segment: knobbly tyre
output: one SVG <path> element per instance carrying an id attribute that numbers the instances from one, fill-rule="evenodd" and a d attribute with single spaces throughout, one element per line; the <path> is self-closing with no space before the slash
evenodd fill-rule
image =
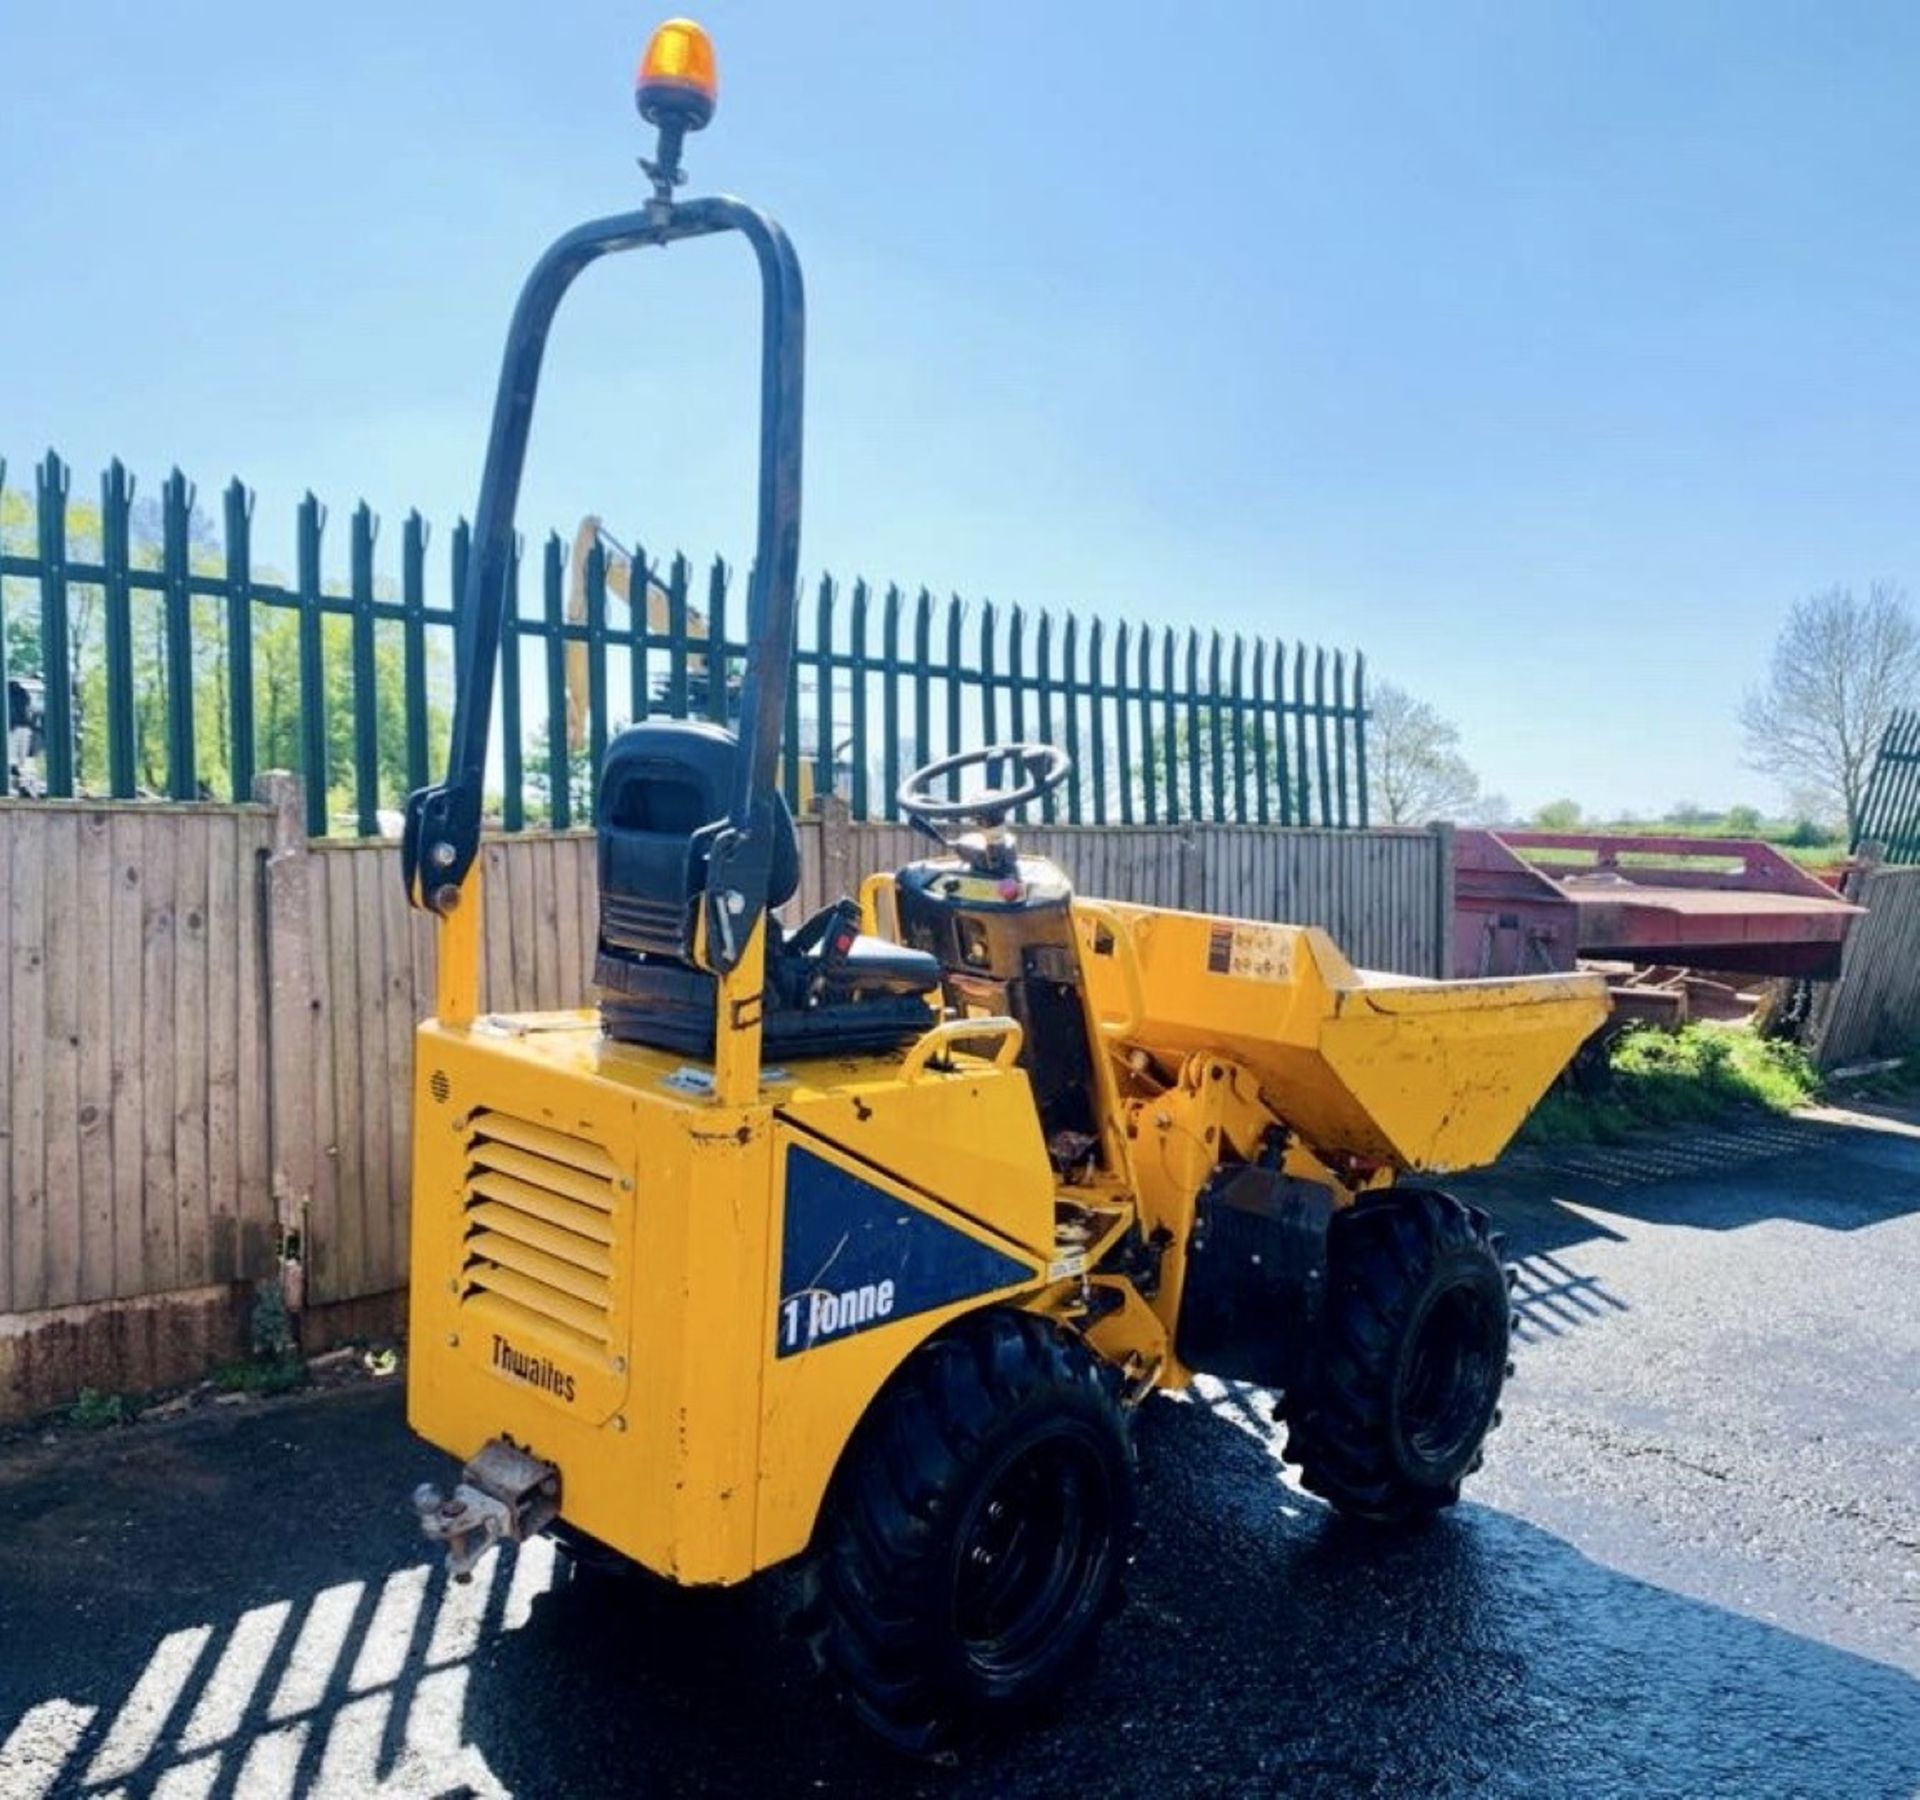
<path id="1" fill-rule="evenodd" d="M 795 927 L 780 920 L 800 882 L 795 827 L 775 781 L 793 653 L 800 506 L 803 306 L 799 263 L 778 225 L 733 198 L 677 199 L 683 140 L 714 112 L 714 53 L 698 26 L 675 20 L 656 34 L 640 67 L 638 109 L 659 134 L 644 206 L 567 232 L 534 267 L 510 325 L 462 600 L 468 639 L 446 780 L 411 798 L 403 847 L 408 895 L 438 920 L 437 1005 L 417 1038 L 409 1416 L 415 1431 L 465 1464 L 450 1494 L 418 1493 L 424 1527 L 462 1574 L 489 1544 L 549 1530 L 683 1584 L 732 1584 L 801 1559 L 813 1660 L 859 1719 L 898 1748 L 940 1751 L 1068 1697 L 1114 1604 L 1136 1524 L 1133 1410 L 1202 1371 L 1273 1388 L 1304 1483 L 1346 1514 L 1392 1526 L 1453 1504 L 1495 1418 L 1509 1350 L 1508 1284 L 1485 1215 L 1403 1175 L 1429 1178 L 1492 1159 L 1606 1008 L 1601 982 L 1583 975 L 1444 984 L 1355 970 L 1321 930 L 1112 904 L 1076 896 L 1058 866 L 1020 851 L 1010 821 L 1069 774 L 1061 749 L 997 744 L 919 770 L 899 798 L 941 853 L 885 873 Z M 654 718 L 614 736 L 598 775 L 596 1009 L 511 1016 L 479 1012 L 481 792 L 517 493 L 548 325 L 572 279 L 606 254 L 744 237 L 763 291 L 757 544 L 738 728 Z"/>

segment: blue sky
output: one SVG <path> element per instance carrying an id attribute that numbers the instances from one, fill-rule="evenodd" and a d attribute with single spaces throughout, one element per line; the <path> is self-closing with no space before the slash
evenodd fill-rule
<path id="1" fill-rule="evenodd" d="M 804 563 L 981 597 L 1345 643 L 1456 719 L 1487 783 L 1528 808 L 1564 792 L 1600 810 L 1773 798 L 1741 765 L 1734 711 L 1789 603 L 1832 580 L 1920 579 L 1920 8 L 1681 4 L 1380 6 L 719 4 L 700 13 L 720 44 L 722 110 L 690 152 L 695 188 L 739 191 L 784 219 L 807 266 L 811 348 Z M 18 479 L 48 443 L 92 473 L 118 452 L 153 490 L 175 460 L 212 492 L 235 471 L 257 486 L 262 547 L 281 558 L 294 499 L 310 485 L 343 517 L 363 494 L 396 530 L 408 504 L 443 525 L 472 504 L 501 331 L 523 268 L 559 228 L 639 197 L 630 69 L 652 15 L 594 0 L 542 9 L 490 0 L 286 7 L 213 0 L 59 9 L 0 0 L 0 445 Z M 612 265 L 583 283 L 557 331 L 522 523 L 539 531 L 599 510 L 624 537 L 744 555 L 749 536 L 755 311 L 742 251 L 705 244 Z"/>

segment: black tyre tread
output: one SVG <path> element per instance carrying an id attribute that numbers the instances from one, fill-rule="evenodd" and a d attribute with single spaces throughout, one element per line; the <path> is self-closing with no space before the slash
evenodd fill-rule
<path id="1" fill-rule="evenodd" d="M 1396 1188 L 1365 1197 L 1335 1219 L 1329 1250 L 1331 1280 L 1319 1373 L 1308 1392 L 1286 1410 L 1288 1433 L 1282 1456 L 1300 1468 L 1302 1485 L 1352 1516 L 1384 1522 L 1401 1522 L 1452 1505 L 1459 1497 L 1458 1481 L 1438 1487 L 1415 1487 L 1395 1467 L 1386 1440 L 1389 1372 L 1411 1301 L 1428 1270 L 1442 1257 L 1462 1252 L 1486 1257 L 1499 1267 L 1499 1245 L 1485 1212 L 1438 1191 Z M 1476 1471 L 1482 1459 L 1477 1447 L 1463 1473 Z"/>
<path id="2" fill-rule="evenodd" d="M 894 1747 L 915 1755 L 940 1752 L 992 1721 L 961 1705 L 927 1674 L 929 1657 L 921 1603 L 939 1582 L 946 1512 L 998 1427 L 1024 1409 L 1061 1404 L 1110 1423 L 1124 1452 L 1127 1482 L 1122 1524 L 1130 1536 L 1135 1456 L 1130 1432 L 1105 1367 L 1082 1342 L 1034 1314 L 998 1310 L 977 1316 L 921 1348 L 883 1392 L 853 1441 L 829 1497 L 816 1546 L 804 1573 L 800 1626 L 814 1663 L 855 1716 Z M 1059 1672 L 1054 1691 L 1085 1669 L 1100 1627 L 1122 1598 L 1116 1578 L 1074 1657 Z M 1009 1712 L 1045 1702 L 1039 1695 Z"/>

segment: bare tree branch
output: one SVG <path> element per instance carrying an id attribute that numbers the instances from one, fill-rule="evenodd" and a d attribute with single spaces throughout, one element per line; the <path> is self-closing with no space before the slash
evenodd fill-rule
<path id="1" fill-rule="evenodd" d="M 1797 602 L 1773 650 L 1767 683 L 1746 695 L 1741 713 L 1750 765 L 1777 778 L 1796 800 L 1826 820 L 1843 820 L 1849 840 L 1857 833 L 1860 807 L 1873 756 L 1893 711 L 1920 700 L 1920 631 L 1903 588 L 1889 581 L 1875 581 L 1864 598 L 1838 585 Z"/>
<path id="2" fill-rule="evenodd" d="M 1367 740 L 1371 814 L 1386 824 L 1424 823 L 1436 819 L 1460 819 L 1473 811 L 1480 798 L 1480 781 L 1459 750 L 1459 729 L 1427 703 L 1419 701 L 1394 684 L 1382 682 L 1372 687 Z"/>

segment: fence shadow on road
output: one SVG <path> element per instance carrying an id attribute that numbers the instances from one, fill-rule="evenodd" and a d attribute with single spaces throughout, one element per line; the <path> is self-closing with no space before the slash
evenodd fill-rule
<path id="1" fill-rule="evenodd" d="M 1509 1259 L 1514 1275 L 1511 1297 L 1514 1337 L 1522 1344 L 1563 1336 L 1571 1331 L 1629 1310 L 1627 1302 L 1615 1295 L 1598 1276 L 1580 1272 L 1554 1252 L 1538 1251 Z"/>
<path id="2" fill-rule="evenodd" d="M 1514 1185 L 1498 1174 L 1470 1178 L 1454 1184 L 1462 1197 L 1490 1211 L 1501 1240 L 1502 1254 L 1513 1274 L 1511 1293 L 1515 1340 L 1523 1344 L 1559 1337 L 1628 1310 L 1628 1303 L 1609 1290 L 1599 1276 L 1581 1269 L 1564 1254 L 1596 1240 L 1620 1241 L 1622 1234 L 1560 1201 L 1546 1184 L 1530 1180 Z"/>
<path id="3" fill-rule="evenodd" d="M 619 1775 L 637 1791 L 979 1795 L 1052 1791 L 1072 1782 L 1126 1794 L 1285 1791 L 1288 1795 L 1743 1791 L 1907 1794 L 1920 1771 L 1920 1685 L 1899 1672 L 1610 1572 L 1552 1534 L 1472 1505 L 1419 1533 L 1384 1536 L 1345 1524 L 1277 1479 L 1269 1401 L 1257 1391 L 1210 1383 L 1200 1404 L 1150 1406 L 1142 1417 L 1147 1519 L 1128 1610 L 1113 1625 L 1102 1667 L 1062 1719 L 945 1772 L 902 1770 L 820 1707 L 795 1646 L 773 1638 L 779 1608 L 768 1596 L 651 1596 L 627 1608 L 603 1591 L 555 1588 L 499 1657 L 476 1669 L 470 1723 L 493 1771 L 518 1792 L 589 1791 Z M 576 1761 L 571 1786 L 547 1788 L 561 1744 Z"/>
<path id="4" fill-rule="evenodd" d="M 682 1593 L 604 1576 L 575 1579 L 544 1544 L 498 1561 L 472 1586 L 452 1586 L 409 1545 L 387 1487 L 333 1486 L 325 1529 L 264 1509 L 253 1545 L 217 1528 L 169 1549 L 187 1603 L 156 1593 L 135 1613 L 152 1631 L 56 1653 L 51 1639 L 103 1605 L 89 1592 L 42 1616 L 45 1655 L 0 1672 L 0 1793 L 326 1796 L 784 1794 L 977 1796 L 1091 1787 L 1122 1795 L 1265 1792 L 1294 1795 L 1786 1792 L 1906 1796 L 1920 1777 L 1920 1683 L 1891 1668 L 1615 1573 L 1551 1533 L 1471 1504 L 1417 1532 L 1385 1535 L 1345 1524 L 1278 1478 L 1271 1398 L 1253 1389 L 1208 1382 L 1193 1403 L 1152 1403 L 1140 1420 L 1145 1491 L 1143 1548 L 1102 1663 L 1062 1717 L 947 1769 L 901 1763 L 873 1748 L 824 1704 L 783 1624 L 792 1585 L 777 1578 L 733 1593 Z M 367 1412 L 355 1455 L 370 1469 L 407 1461 L 398 1415 Z M 289 1578 L 264 1595 L 255 1573 L 278 1564 Z M 212 1602 L 232 1568 L 232 1601 Z"/>
<path id="5" fill-rule="evenodd" d="M 1511 1180 L 1530 1190 L 1549 1188 L 1559 1199 L 1622 1218 L 1726 1231 L 1770 1220 L 1785 1220 L 1830 1230 L 1855 1231 L 1920 1209 L 1920 1128 L 1908 1113 L 1765 1115 L 1714 1128 L 1683 1130 L 1617 1145 L 1524 1149 L 1509 1158 L 1493 1181 Z M 1581 1236 L 1608 1235 L 1604 1227 L 1558 1207 L 1563 1226 Z"/>
<path id="6" fill-rule="evenodd" d="M 1463 1196 L 1492 1211 L 1516 1275 L 1513 1297 L 1516 1336 L 1522 1343 L 1556 1337 L 1627 1310 L 1629 1304 L 1579 1264 L 1581 1245 L 1622 1241 L 1636 1222 L 1726 1231 L 1778 1219 L 1842 1232 L 1861 1229 L 1920 1209 L 1920 1135 L 1910 1114 L 1888 1111 L 1758 1117 L 1715 1128 L 1644 1137 L 1620 1146 L 1523 1147 L 1491 1171 L 1462 1178 L 1456 1185 Z"/>

